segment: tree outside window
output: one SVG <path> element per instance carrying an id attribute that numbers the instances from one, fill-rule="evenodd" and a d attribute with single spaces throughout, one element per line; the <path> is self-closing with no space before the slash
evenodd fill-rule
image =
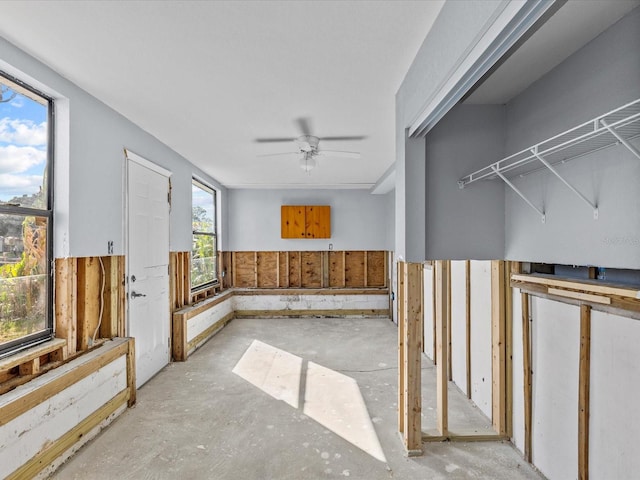
<path id="1" fill-rule="evenodd" d="M 194 179 L 192 185 L 192 231 L 191 280 L 192 291 L 217 283 L 217 247 L 216 224 L 216 195 L 213 189 Z"/>

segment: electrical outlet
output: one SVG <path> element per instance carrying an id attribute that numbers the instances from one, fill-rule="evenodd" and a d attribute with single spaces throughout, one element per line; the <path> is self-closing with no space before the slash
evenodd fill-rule
<path id="1" fill-rule="evenodd" d="M 332 251 L 333 249 L 333 244 L 331 243 L 330 242 L 328 247 L 329 251 Z"/>
<path id="2" fill-rule="evenodd" d="M 113 254 L 113 250 L 114 242 L 110 240 L 108 242 L 108 254 L 111 255 Z"/>

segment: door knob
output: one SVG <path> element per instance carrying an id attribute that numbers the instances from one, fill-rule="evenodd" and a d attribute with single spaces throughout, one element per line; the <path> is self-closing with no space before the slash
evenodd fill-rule
<path id="1" fill-rule="evenodd" d="M 134 291 L 131 292 L 131 297 L 133 298 L 142 297 L 146 297 L 146 294 L 138 293 Z"/>

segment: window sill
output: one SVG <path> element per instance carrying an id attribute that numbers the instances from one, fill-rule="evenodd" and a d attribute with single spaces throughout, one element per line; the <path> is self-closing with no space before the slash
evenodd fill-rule
<path id="1" fill-rule="evenodd" d="M 0 361 L 0 394 L 4 393 L 40 374 L 65 360 L 67 356 L 67 340 L 56 338 L 49 341 L 12 355 Z"/>

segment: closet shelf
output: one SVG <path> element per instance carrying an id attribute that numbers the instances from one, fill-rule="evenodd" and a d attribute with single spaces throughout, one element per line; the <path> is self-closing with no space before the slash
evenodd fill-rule
<path id="1" fill-rule="evenodd" d="M 479 180 L 500 178 L 526 202 L 542 216 L 542 222 L 545 220 L 544 212 L 527 199 L 508 179 L 520 177 L 541 169 L 548 169 L 587 204 L 592 208 L 596 219 L 598 215 L 597 207 L 567 182 L 553 166 L 617 144 L 622 144 L 640 159 L 640 152 L 629 141 L 640 136 L 640 98 L 564 132 L 491 164 L 460 179 L 457 183 L 461 189 Z"/>

